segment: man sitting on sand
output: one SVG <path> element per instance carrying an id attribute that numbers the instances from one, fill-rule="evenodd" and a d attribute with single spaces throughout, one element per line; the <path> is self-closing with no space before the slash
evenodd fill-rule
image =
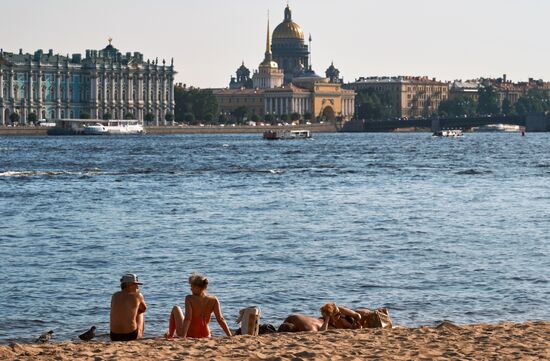
<path id="1" fill-rule="evenodd" d="M 133 274 L 125 274 L 120 281 L 121 290 L 113 294 L 111 302 L 110 325 L 110 337 L 112 341 L 129 341 L 138 339 L 143 337 L 144 329 L 144 313 L 147 308 L 143 296 L 139 291 L 139 287 L 142 283 L 139 282 L 137 275 Z"/>
<path id="2" fill-rule="evenodd" d="M 320 331 L 323 324 L 323 320 L 313 317 L 302 315 L 289 315 L 283 322 L 280 326 L 277 332 L 315 332 Z"/>

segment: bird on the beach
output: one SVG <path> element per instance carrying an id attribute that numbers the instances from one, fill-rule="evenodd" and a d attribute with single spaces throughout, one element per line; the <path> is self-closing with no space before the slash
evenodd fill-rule
<path id="1" fill-rule="evenodd" d="M 93 339 L 95 336 L 96 327 L 94 326 L 92 326 L 89 330 L 78 336 L 81 340 L 85 341 L 89 341 Z"/>
<path id="2" fill-rule="evenodd" d="M 52 337 L 52 336 L 54 332 L 51 330 L 39 336 L 37 340 L 35 341 L 38 343 L 45 343 L 49 342 Z"/>

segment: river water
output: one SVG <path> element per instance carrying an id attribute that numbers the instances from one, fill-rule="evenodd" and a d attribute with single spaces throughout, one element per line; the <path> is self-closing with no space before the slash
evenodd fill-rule
<path id="1" fill-rule="evenodd" d="M 462 139 L 432 139 L 428 133 L 388 134 L 315 134 L 312 141 L 263 141 L 260 135 L 193 135 L 122 137 L 0 137 L 0 342 L 29 340 L 52 328 L 57 340 L 70 339 L 95 324 L 100 334 L 108 332 L 110 295 L 119 288 L 119 278 L 125 272 L 137 272 L 144 283 L 142 290 L 148 304 L 146 336 L 161 335 L 166 329 L 169 310 L 188 293 L 187 276 L 196 270 L 210 277 L 209 291 L 220 299 L 225 317 L 233 329 L 239 308 L 256 304 L 262 311 L 262 321 L 278 324 L 291 312 L 318 315 L 318 308 L 329 300 L 352 307 L 388 307 L 395 323 L 406 326 L 428 325 L 446 319 L 459 323 L 540 320 L 550 320 L 550 134 L 466 134 Z"/>

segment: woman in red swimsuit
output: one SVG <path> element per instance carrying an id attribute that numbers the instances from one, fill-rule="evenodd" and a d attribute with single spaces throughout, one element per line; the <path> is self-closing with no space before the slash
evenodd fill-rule
<path id="1" fill-rule="evenodd" d="M 193 338 L 207 338 L 212 336 L 208 325 L 213 312 L 219 325 L 223 329 L 227 336 L 232 336 L 229 328 L 221 312 L 220 304 L 217 298 L 206 293 L 208 284 L 208 280 L 205 276 L 198 274 L 192 274 L 189 278 L 189 282 L 192 294 L 185 297 L 185 317 L 180 306 L 174 306 L 170 315 L 169 330 L 165 337 L 172 338 L 176 335 L 182 338 L 190 337 Z"/>

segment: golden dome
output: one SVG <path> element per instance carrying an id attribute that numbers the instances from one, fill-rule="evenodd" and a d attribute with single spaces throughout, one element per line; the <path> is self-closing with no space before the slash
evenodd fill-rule
<path id="1" fill-rule="evenodd" d="M 258 66 L 261 68 L 278 69 L 278 64 L 274 61 L 268 59 L 264 59 L 264 61 Z"/>
<path id="2" fill-rule="evenodd" d="M 292 21 L 285 21 L 278 25 L 275 29 L 273 33 L 273 39 L 293 39 L 304 40 L 304 35 L 303 31 L 299 25 Z"/>
<path id="3" fill-rule="evenodd" d="M 292 13 L 290 8 L 288 5 L 285 9 L 284 16 L 284 21 L 276 27 L 273 33 L 273 39 L 282 39 L 280 40 L 294 39 L 304 41 L 304 35 L 303 31 L 299 25 L 292 21 Z"/>

